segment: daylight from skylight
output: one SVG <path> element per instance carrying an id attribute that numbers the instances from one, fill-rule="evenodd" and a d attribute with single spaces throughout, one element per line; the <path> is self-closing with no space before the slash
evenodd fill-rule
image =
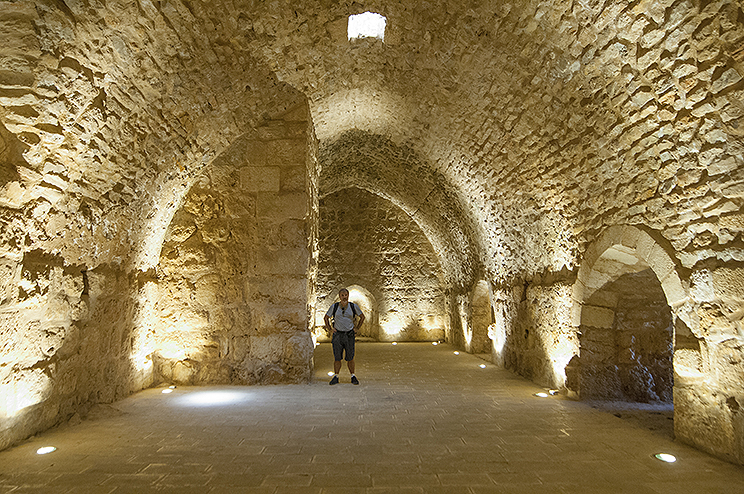
<path id="1" fill-rule="evenodd" d="M 386 24 L 386 18 L 380 14 L 368 12 L 356 15 L 350 15 L 348 22 L 348 39 L 350 40 L 355 38 L 374 37 L 378 38 L 384 41 L 384 36 Z"/>

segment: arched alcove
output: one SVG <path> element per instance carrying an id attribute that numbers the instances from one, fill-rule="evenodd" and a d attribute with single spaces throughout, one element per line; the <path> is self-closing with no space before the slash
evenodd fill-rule
<path id="1" fill-rule="evenodd" d="M 574 286 L 574 324 L 579 335 L 579 347 L 566 369 L 566 385 L 569 391 L 583 399 L 617 400 L 622 401 L 672 403 L 674 374 L 673 363 L 674 335 L 673 308 L 679 305 L 684 293 L 672 259 L 648 233 L 634 227 L 611 227 L 588 249 Z"/>
<path id="2" fill-rule="evenodd" d="M 304 104 L 237 140 L 196 178 L 168 227 L 156 269 L 158 290 L 153 312 L 151 351 L 158 380 L 187 384 L 224 383 L 237 384 L 303 382 L 310 378 L 312 340 L 308 329 L 308 283 L 310 212 L 308 208 L 313 192 L 308 191 L 306 177 L 312 174 L 312 163 L 307 162 L 308 135 L 297 130 L 307 127 L 307 110 Z"/>
<path id="3" fill-rule="evenodd" d="M 362 286 L 376 302 L 375 312 L 377 333 L 369 335 L 383 341 L 427 341 L 443 339 L 445 319 L 443 280 L 442 270 L 436 253 L 419 226 L 402 210 L 389 201 L 362 189 L 346 188 L 327 195 L 320 199 L 319 252 L 316 314 L 315 319 L 316 335 L 322 335 L 323 316 L 337 295 L 338 287 Z"/>

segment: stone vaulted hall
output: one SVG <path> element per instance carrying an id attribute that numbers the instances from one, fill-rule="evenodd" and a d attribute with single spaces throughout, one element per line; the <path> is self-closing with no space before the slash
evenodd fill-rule
<path id="1" fill-rule="evenodd" d="M 538 493 L 744 493 L 744 2 L 727 0 L 0 0 L 0 493 Z M 338 385 L 328 386 L 335 360 L 323 318 L 344 287 L 367 318 L 357 332 L 356 387 L 343 364 Z"/>

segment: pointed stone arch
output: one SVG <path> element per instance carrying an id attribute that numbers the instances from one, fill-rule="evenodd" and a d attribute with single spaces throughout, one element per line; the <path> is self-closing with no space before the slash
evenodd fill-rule
<path id="1" fill-rule="evenodd" d="M 608 229 L 588 249 L 573 288 L 573 325 L 579 336 L 579 347 L 566 370 L 568 390 L 586 397 L 638 401 L 660 400 L 670 402 L 673 370 L 671 366 L 674 336 L 674 310 L 685 303 L 687 296 L 677 271 L 674 259 L 649 233 L 632 226 L 616 226 Z M 627 313 L 628 298 L 634 298 L 636 305 L 642 299 L 644 308 L 655 316 L 642 324 L 647 327 L 656 327 L 654 336 L 656 355 L 640 354 L 637 332 L 626 327 L 624 333 L 619 330 L 618 315 Z M 631 378 L 665 383 L 652 390 L 647 384 L 635 386 L 629 380 L 629 373 L 635 374 Z M 648 362 L 655 359 L 656 375 L 640 364 L 641 358 Z M 640 368 L 646 374 L 639 376 L 636 370 Z M 644 293 L 632 293 L 633 287 Z M 579 357 L 581 350 L 586 354 Z M 642 352 L 650 352 L 647 347 Z"/>

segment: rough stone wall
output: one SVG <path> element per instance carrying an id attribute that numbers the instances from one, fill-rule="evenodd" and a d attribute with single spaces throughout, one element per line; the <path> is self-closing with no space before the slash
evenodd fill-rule
<path id="1" fill-rule="evenodd" d="M 237 55 L 226 48 L 216 50 L 189 32 L 200 24 L 182 5 L 124 4 L 0 1 L 0 295 L 0 333 L 0 449 L 78 413 L 83 414 L 94 403 L 112 401 L 152 383 L 152 304 L 157 295 L 154 271 L 166 226 L 195 176 L 236 137 L 263 119 L 283 112 L 305 99 L 245 54 Z"/>
<path id="2" fill-rule="evenodd" d="M 362 335 L 385 341 L 426 341 L 443 339 L 446 324 L 442 272 L 437 256 L 425 235 L 410 217 L 390 202 L 361 189 L 348 188 L 323 197 L 320 202 L 318 301 L 315 322 L 317 333 L 322 335 L 323 317 L 342 287 L 357 285 L 369 291 L 375 299 L 376 307 L 372 308 L 376 315 L 362 331 Z M 373 321 L 377 322 L 379 328 L 373 328 Z"/>
<path id="3" fill-rule="evenodd" d="M 671 312 L 657 279 L 651 269 L 636 273 L 626 274 L 591 297 L 588 303 L 596 307 L 604 307 L 611 312 L 612 324 L 608 327 L 582 327 L 580 337 L 580 360 L 573 365 L 580 365 L 580 382 L 578 391 L 582 398 L 606 399 L 645 402 L 658 401 L 671 402 L 673 380 L 672 357 L 672 323 Z"/>
<path id="4" fill-rule="evenodd" d="M 134 342 L 128 337 L 137 306 L 135 294 L 129 287 L 143 280 L 133 280 L 117 266 L 101 265 L 91 270 L 79 265 L 66 265 L 61 257 L 34 250 L 23 254 L 14 267 L 4 262 L 3 294 L 0 312 L 0 448 L 76 414 L 84 416 L 92 405 L 121 398 L 152 383 L 146 368 L 135 366 L 130 357 Z"/>
<path id="5" fill-rule="evenodd" d="M 477 244 L 472 241 L 475 225 L 458 202 L 456 191 L 447 185 L 442 175 L 421 159 L 413 149 L 392 142 L 387 138 L 358 131 L 348 131 L 330 144 L 321 145 L 319 152 L 319 161 L 322 167 L 320 182 L 322 195 L 326 195 L 353 184 L 362 189 L 375 191 L 377 195 L 390 201 L 413 219 L 427 237 L 439 256 L 441 266 L 447 283 L 463 293 L 474 280 L 479 253 Z"/>
<path id="6" fill-rule="evenodd" d="M 279 120 L 270 122 L 239 140 L 214 162 L 190 190 L 169 229 L 158 266 L 160 295 L 157 305 L 158 322 L 154 325 L 157 372 L 159 378 L 171 382 L 190 384 L 217 383 L 250 384 L 308 381 L 311 371 L 312 347 L 307 318 L 307 274 L 309 263 L 309 223 L 310 199 L 307 189 L 310 167 L 307 162 L 309 137 L 306 107 L 301 107 Z"/>
<path id="7" fill-rule="evenodd" d="M 571 323 L 571 285 L 565 280 L 549 281 L 545 284 L 534 284 L 516 285 L 499 289 L 494 294 L 494 310 L 496 321 L 489 332 L 492 341 L 494 361 L 542 385 L 550 387 L 562 387 L 564 383 L 564 369 L 578 345 L 578 337 Z"/>

